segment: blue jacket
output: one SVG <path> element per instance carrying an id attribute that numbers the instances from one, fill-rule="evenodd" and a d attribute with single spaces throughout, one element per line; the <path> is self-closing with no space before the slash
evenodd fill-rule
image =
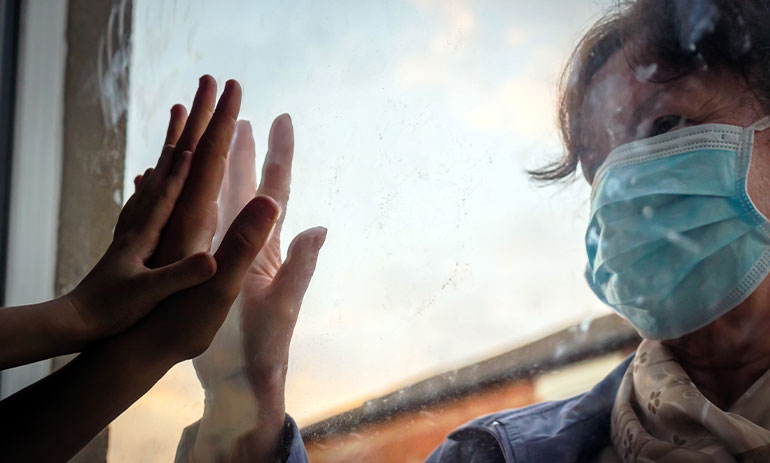
<path id="1" fill-rule="evenodd" d="M 610 415 L 621 380 L 634 356 L 630 355 L 606 377 L 589 391 L 569 399 L 541 403 L 519 409 L 508 410 L 483 416 L 461 426 L 450 434 L 447 438 L 427 459 L 427 463 L 566 463 L 591 461 L 601 451 L 610 444 Z M 308 458 L 297 425 L 290 419 L 293 438 L 287 463 L 308 463 Z"/>

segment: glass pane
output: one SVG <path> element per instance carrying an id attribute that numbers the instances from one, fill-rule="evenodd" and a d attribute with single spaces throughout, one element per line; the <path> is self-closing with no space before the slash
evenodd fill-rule
<path id="1" fill-rule="evenodd" d="M 589 187 L 583 182 L 552 188 L 536 188 L 524 172 L 558 158 L 562 151 L 555 123 L 557 83 L 561 69 L 580 34 L 609 2 L 592 0 L 541 2 L 412 0 L 394 1 L 298 1 L 224 2 L 135 0 L 126 184 L 130 191 L 133 177 L 154 163 L 163 139 L 168 110 L 174 102 L 189 105 L 200 74 L 211 73 L 222 85 L 227 78 L 237 78 L 245 89 L 241 117 L 251 121 L 259 151 L 265 148 L 270 120 L 289 111 L 295 127 L 296 145 L 291 197 L 284 231 L 284 248 L 298 231 L 321 224 L 330 230 L 294 335 L 287 388 L 287 410 L 301 425 L 307 425 L 429 376 L 491 357 L 578 322 L 610 313 L 589 291 L 583 277 Z M 172 461 L 182 429 L 202 416 L 202 392 L 190 362 L 175 367 L 155 388 L 113 424 L 109 461 Z"/>

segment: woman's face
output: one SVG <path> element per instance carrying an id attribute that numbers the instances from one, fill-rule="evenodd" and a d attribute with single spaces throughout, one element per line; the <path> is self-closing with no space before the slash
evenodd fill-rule
<path id="1" fill-rule="evenodd" d="M 757 100 L 738 75 L 727 70 L 709 69 L 692 74 L 669 83 L 657 83 L 648 81 L 655 76 L 656 65 L 640 66 L 634 69 L 630 66 L 623 51 L 615 53 L 599 71 L 590 85 L 582 108 L 587 132 L 586 140 L 590 140 L 589 154 L 580 160 L 585 178 L 591 183 L 597 169 L 612 149 L 629 142 L 657 135 L 688 126 L 712 123 L 719 123 L 747 127 L 763 115 Z M 770 216 L 770 157 L 763 154 L 767 152 L 766 134 L 759 133 L 757 137 L 749 178 L 749 193 L 763 215 Z"/>
<path id="2" fill-rule="evenodd" d="M 591 184 L 596 170 L 612 149 L 629 142 L 689 126 L 711 123 L 719 123 L 747 127 L 763 116 L 757 100 L 737 74 L 724 70 L 708 68 L 672 82 L 662 84 L 649 82 L 649 78 L 654 76 L 655 66 L 631 68 L 622 51 L 614 54 L 596 75 L 588 90 L 583 108 L 583 112 L 590 155 L 580 160 L 585 178 Z M 745 345 L 755 331 L 758 336 L 764 336 L 768 327 L 766 308 L 770 302 L 770 278 L 764 281 L 747 300 L 718 320 L 702 329 L 668 344 L 688 344 L 716 338 L 720 340 L 707 348 L 729 352 Z M 770 131 L 757 133 L 748 178 L 748 191 L 758 210 L 770 218 Z"/>

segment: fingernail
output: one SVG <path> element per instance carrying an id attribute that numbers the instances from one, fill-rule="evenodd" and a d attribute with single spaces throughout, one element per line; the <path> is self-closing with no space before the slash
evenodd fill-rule
<path id="1" fill-rule="evenodd" d="M 289 143 L 292 138 L 289 136 L 285 136 L 280 139 L 275 139 L 275 135 L 276 129 L 280 126 L 284 124 L 288 124 L 288 127 L 293 129 L 293 124 L 291 118 L 288 113 L 284 113 L 276 118 L 271 126 L 268 138 L 268 143 L 269 147 L 280 147 L 281 144 L 285 144 Z M 285 135 L 286 135 L 286 132 L 281 132 Z"/>
<path id="2" fill-rule="evenodd" d="M 257 214 L 261 217 L 267 220 L 272 221 L 276 220 L 280 212 L 280 208 L 276 202 L 273 199 L 266 196 L 259 196 L 256 204 Z"/>
<path id="3" fill-rule="evenodd" d="M 219 100 L 216 106 L 216 111 L 221 111 L 226 105 L 231 104 L 231 97 L 233 93 L 235 88 L 238 86 L 238 82 L 232 79 L 226 82 L 222 95 L 220 95 Z M 240 106 L 240 101 L 237 102 L 239 108 L 239 104 Z M 235 117 L 237 117 L 237 113 L 236 111 Z"/>
<path id="4" fill-rule="evenodd" d="M 291 117 L 288 113 L 285 113 L 276 118 L 276 125 L 281 124 L 288 124 L 289 126 L 293 126 L 293 123 Z"/>
<path id="5" fill-rule="evenodd" d="M 161 152 L 161 159 L 166 159 L 170 157 L 171 159 L 171 166 L 173 166 L 176 162 L 177 157 L 175 153 L 175 146 L 172 144 L 165 144 Z M 160 159 L 157 164 L 160 165 Z"/>
<path id="6" fill-rule="evenodd" d="M 317 227 L 318 232 L 316 234 L 314 238 L 314 245 L 315 243 L 317 250 L 321 248 L 325 242 L 327 236 L 327 232 L 328 232 L 327 228 L 320 226 L 322 227 Z"/>
<path id="7" fill-rule="evenodd" d="M 252 127 L 251 126 L 250 122 L 247 120 L 242 119 L 237 121 L 236 128 L 236 133 L 240 134 L 242 130 L 250 132 Z"/>
<path id="8" fill-rule="evenodd" d="M 173 174 L 179 174 L 189 163 L 192 155 L 192 151 L 185 151 L 179 154 L 174 160 Z"/>
<path id="9" fill-rule="evenodd" d="M 234 87 L 237 83 L 234 79 L 231 79 L 226 81 L 225 87 L 224 91 L 231 92 Z"/>
<path id="10" fill-rule="evenodd" d="M 199 86 L 198 91 L 202 90 L 204 86 L 211 85 L 215 90 L 216 88 L 216 81 L 213 76 L 212 76 L 208 74 L 205 74 L 200 77 L 199 82 Z"/>
<path id="11" fill-rule="evenodd" d="M 202 277 L 209 277 L 213 275 L 216 271 L 215 266 L 211 264 L 216 261 L 211 260 L 208 254 L 201 254 L 198 261 L 197 266 L 199 273 Z"/>

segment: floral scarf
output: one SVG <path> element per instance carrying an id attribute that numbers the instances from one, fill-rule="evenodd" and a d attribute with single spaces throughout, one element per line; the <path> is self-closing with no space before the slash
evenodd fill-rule
<path id="1" fill-rule="evenodd" d="M 752 462 L 770 462 L 770 372 L 766 373 L 749 388 L 728 410 L 721 410 L 703 396 L 665 346 L 659 342 L 644 340 L 638 348 L 636 357 L 629 367 L 621 383 L 612 412 L 611 431 L 615 462 L 618 456 L 624 463 L 637 462 L 687 463 L 692 462 Z M 600 461 L 611 461 L 606 451 Z"/>

